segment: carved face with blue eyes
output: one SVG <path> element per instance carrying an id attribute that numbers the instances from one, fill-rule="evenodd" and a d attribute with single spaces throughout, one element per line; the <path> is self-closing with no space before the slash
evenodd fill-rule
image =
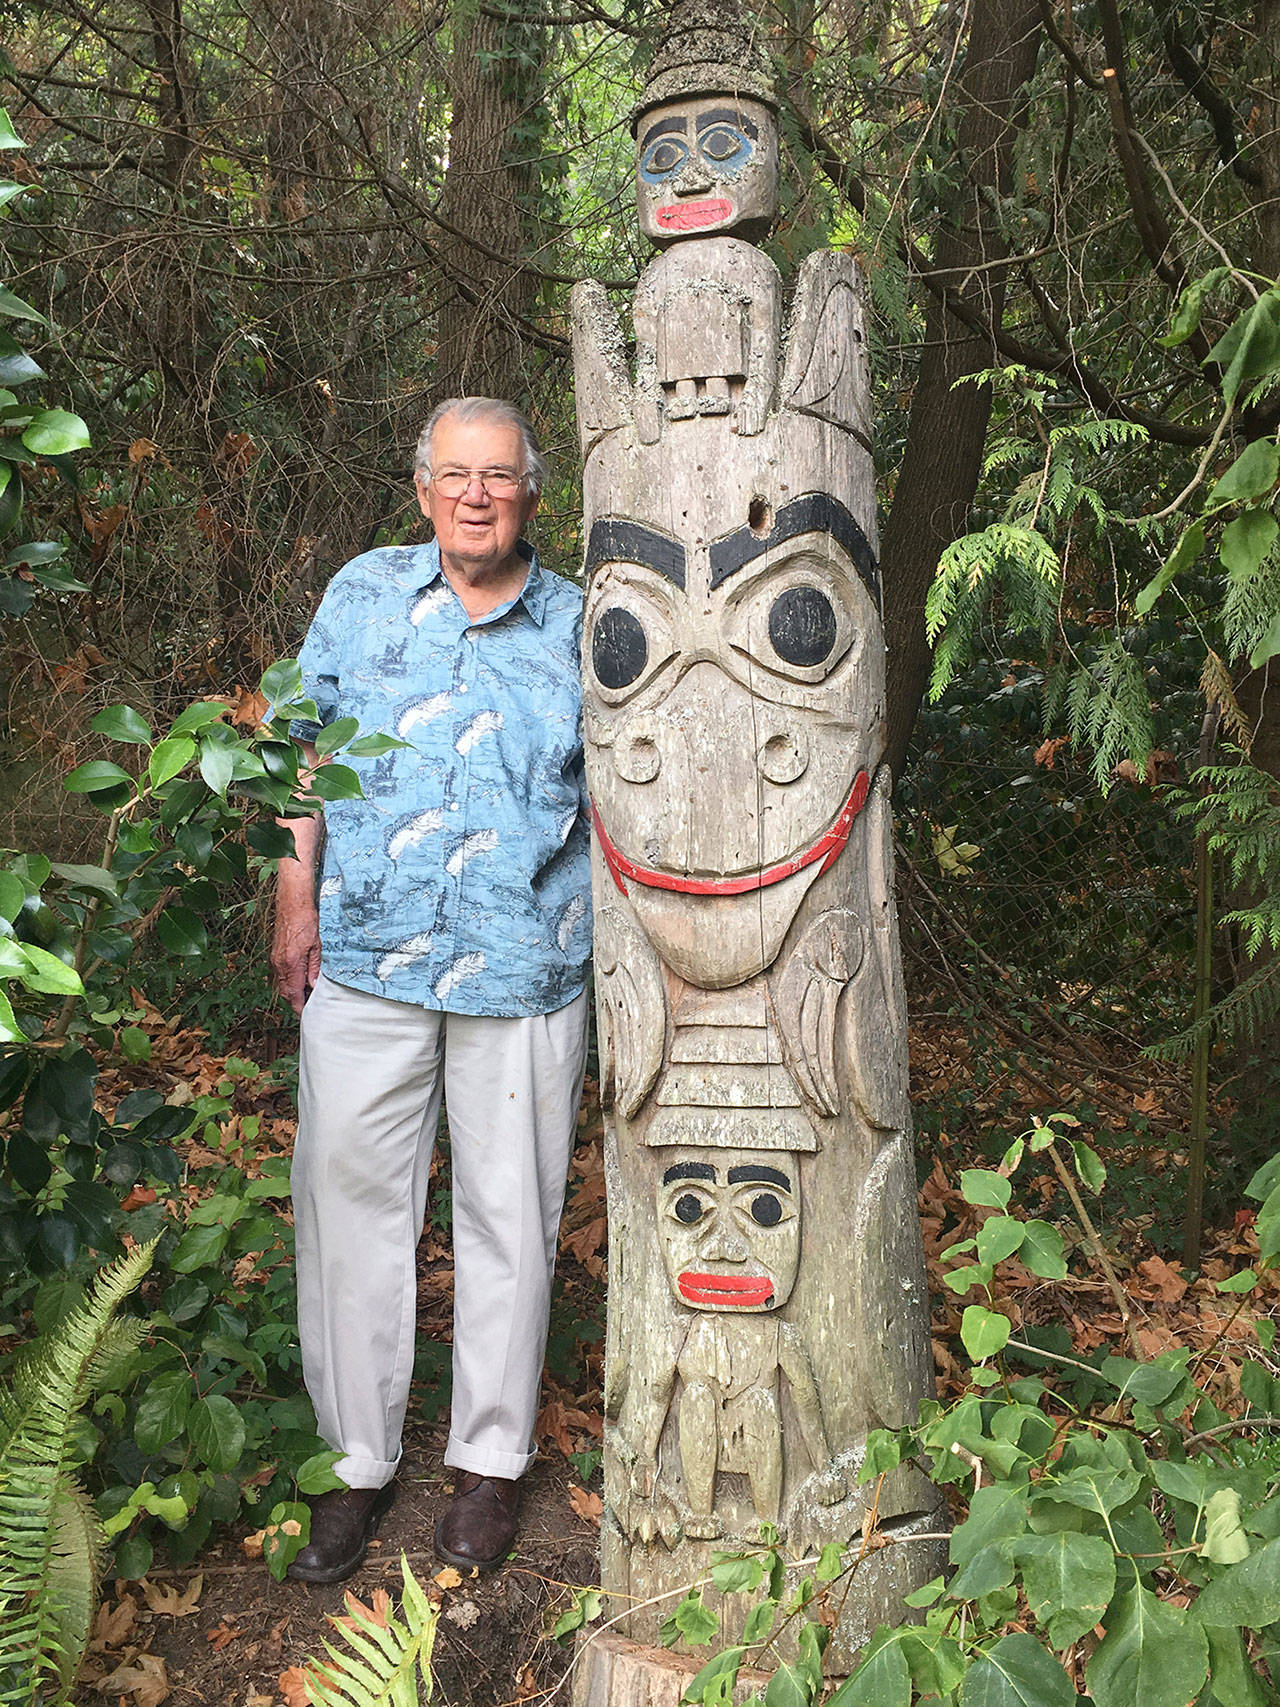
<path id="1" fill-rule="evenodd" d="M 728 231 L 749 239 L 766 235 L 777 211 L 778 149 L 776 120 L 771 110 L 758 101 L 713 95 L 667 103 L 644 114 L 637 128 L 637 196 L 642 232 L 652 240 L 665 245 L 681 237 L 707 235 Z"/>

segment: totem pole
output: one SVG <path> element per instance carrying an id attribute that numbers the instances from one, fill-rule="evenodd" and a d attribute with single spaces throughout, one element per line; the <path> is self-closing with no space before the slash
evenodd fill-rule
<path id="1" fill-rule="evenodd" d="M 771 1524 L 794 1555 L 860 1539 L 874 1497 L 878 1532 L 895 1537 L 859 1566 L 831 1650 L 837 1670 L 940 1564 L 935 1545 L 908 1536 L 938 1528 L 935 1490 L 909 1465 L 866 1487 L 855 1483 L 869 1430 L 909 1422 L 932 1379 L 907 1092 L 906 1024 L 893 893 L 889 773 L 883 764 L 884 666 L 867 368 L 859 275 L 849 256 L 820 251 L 802 264 L 784 334 L 780 274 L 758 246 L 777 214 L 778 127 L 770 69 L 747 19 L 714 0 L 677 0 L 635 119 L 640 228 L 661 250 L 636 287 L 634 378 L 605 289 L 588 281 L 574 291 L 573 324 L 589 579 L 584 632 L 586 739 L 594 829 L 596 984 L 610 1220 L 603 1585 L 639 1605 L 616 1639 L 588 1648 L 580 1702 L 667 1700 L 648 1650 L 672 1604 L 642 1605 L 704 1572 L 714 1551 L 751 1543 Z M 728 1640 L 747 1607 L 724 1606 Z"/>

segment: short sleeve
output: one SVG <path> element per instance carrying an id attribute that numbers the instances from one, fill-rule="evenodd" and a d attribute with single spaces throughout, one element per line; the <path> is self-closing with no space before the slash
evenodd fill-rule
<path id="1" fill-rule="evenodd" d="M 319 722 L 295 718 L 290 725 L 290 734 L 295 740 L 313 742 L 323 726 L 335 720 L 338 708 L 341 667 L 335 635 L 342 632 L 339 607 L 344 602 L 339 581 L 336 577 L 326 591 L 299 653 L 304 695 L 314 701 L 319 712 Z"/>

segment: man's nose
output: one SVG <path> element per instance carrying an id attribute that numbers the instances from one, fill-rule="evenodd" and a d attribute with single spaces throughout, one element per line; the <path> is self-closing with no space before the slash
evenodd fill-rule
<path id="1" fill-rule="evenodd" d="M 476 506 L 485 506 L 492 501 L 485 487 L 482 475 L 471 472 L 463 496 L 467 503 Z"/>

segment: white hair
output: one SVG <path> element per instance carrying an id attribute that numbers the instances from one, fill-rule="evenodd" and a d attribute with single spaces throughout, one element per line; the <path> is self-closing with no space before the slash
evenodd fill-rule
<path id="1" fill-rule="evenodd" d="M 515 428 L 520 437 L 524 464 L 523 471 L 531 497 L 540 494 L 547 478 L 548 467 L 531 424 L 521 411 L 508 401 L 478 396 L 443 400 L 433 411 L 418 438 L 414 461 L 414 476 L 425 480 L 430 476 L 432 437 L 437 426 L 446 416 L 464 424 L 478 422 L 498 423 Z"/>

